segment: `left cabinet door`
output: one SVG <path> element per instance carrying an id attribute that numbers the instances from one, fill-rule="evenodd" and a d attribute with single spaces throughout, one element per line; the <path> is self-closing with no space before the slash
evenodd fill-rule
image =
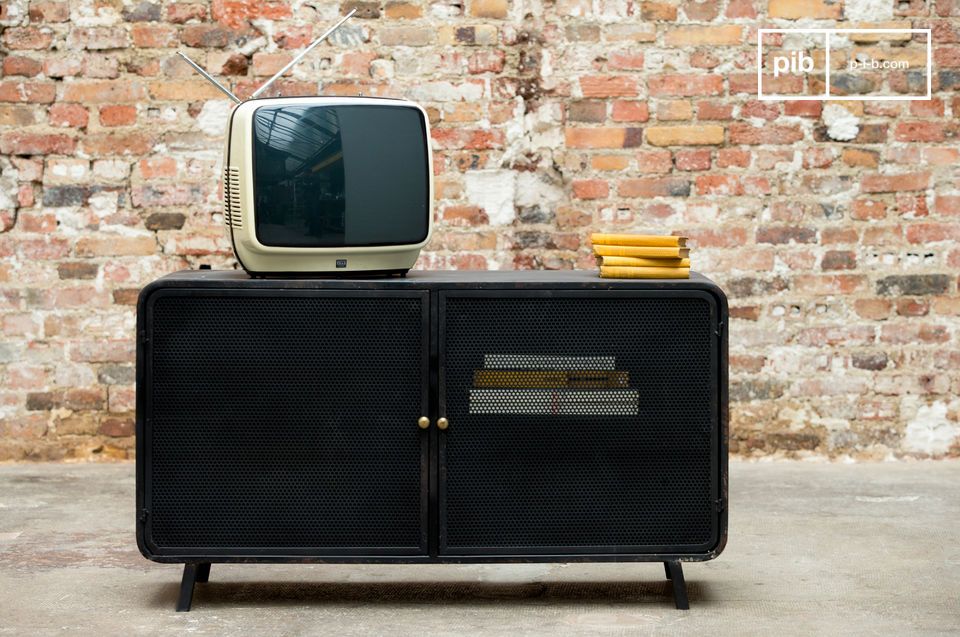
<path id="1" fill-rule="evenodd" d="M 255 289 L 251 287 L 225 290 L 160 288 L 142 300 L 138 362 L 138 537 L 142 552 L 158 560 L 177 561 L 204 556 L 220 561 L 266 558 L 413 556 L 427 554 L 428 434 L 418 427 L 418 418 L 428 414 L 429 300 L 427 291 Z"/>

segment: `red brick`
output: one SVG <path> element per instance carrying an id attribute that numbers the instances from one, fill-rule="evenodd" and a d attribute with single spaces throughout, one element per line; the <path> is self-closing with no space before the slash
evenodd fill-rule
<path id="1" fill-rule="evenodd" d="M 617 52 L 611 53 L 608 59 L 608 67 L 612 70 L 644 70 L 644 57 L 642 52 Z"/>
<path id="2" fill-rule="evenodd" d="M 728 103 L 724 103 L 712 101 L 702 101 L 697 103 L 698 118 L 701 120 L 729 120 L 733 119 L 734 104 Z"/>
<path id="3" fill-rule="evenodd" d="M 194 3 L 177 2 L 166 5 L 166 17 L 167 21 L 176 24 L 183 24 L 193 21 L 202 21 L 206 19 L 207 15 L 207 9 L 205 5 L 200 3 Z"/>
<path id="4" fill-rule="evenodd" d="M 139 23 L 132 26 L 131 33 L 134 45 L 139 48 L 166 48 L 178 46 L 179 38 L 179 33 L 175 27 L 159 24 Z"/>
<path id="5" fill-rule="evenodd" d="M 896 141 L 917 142 L 940 142 L 944 140 L 946 135 L 944 123 L 939 122 L 916 121 L 912 122 L 901 122 L 897 124 L 894 133 Z"/>
<path id="6" fill-rule="evenodd" d="M 685 197 L 690 195 L 690 183 L 687 179 L 667 177 L 646 177 L 642 178 L 626 179 L 619 182 L 617 191 L 619 196 L 628 198 L 675 197 Z"/>
<path id="7" fill-rule="evenodd" d="M 857 265 L 856 252 L 847 250 L 834 250 L 825 252 L 821 262 L 821 266 L 823 270 L 854 270 Z"/>
<path id="8" fill-rule="evenodd" d="M 112 416 L 103 419 L 99 427 L 98 432 L 102 435 L 113 437 L 122 437 L 135 435 L 135 420 L 130 417 L 124 417 Z"/>
<path id="9" fill-rule="evenodd" d="M 724 46 L 741 44 L 743 40 L 742 35 L 742 27 L 738 25 L 724 25 L 722 26 L 687 26 L 671 29 L 664 35 L 664 42 L 669 47 L 704 46 Z"/>
<path id="10" fill-rule="evenodd" d="M 695 248 L 735 248 L 744 245 L 748 239 L 747 230 L 742 227 L 724 227 L 722 228 L 713 228 L 691 229 L 685 230 L 684 233 L 691 241 L 691 245 Z"/>
<path id="11" fill-rule="evenodd" d="M 147 101 L 147 93 L 146 88 L 142 83 L 135 81 L 76 81 L 63 83 L 61 100 L 86 104 L 93 103 L 139 103 Z"/>
<path id="12" fill-rule="evenodd" d="M 788 116 L 794 116 L 814 118 L 819 118 L 821 114 L 823 104 L 819 101 L 814 101 L 786 101 L 784 104 L 784 114 Z"/>
<path id="13" fill-rule="evenodd" d="M 56 94 L 56 86 L 51 83 L 12 81 L 0 81 L 0 102 L 19 102 L 42 103 L 51 103 L 55 100 Z"/>
<path id="14" fill-rule="evenodd" d="M 858 220 L 884 219 L 886 215 L 886 206 L 884 202 L 879 200 L 861 199 L 852 202 L 851 209 L 851 218 Z"/>
<path id="15" fill-rule="evenodd" d="M 755 19 L 757 16 L 757 11 L 754 0 L 730 0 L 725 13 L 725 17 L 731 19 L 743 18 L 750 19 Z"/>
<path id="16" fill-rule="evenodd" d="M 648 104 L 644 101 L 625 101 L 619 100 L 613 102 L 612 111 L 612 117 L 613 121 L 622 122 L 646 122 L 649 118 Z"/>
<path id="17" fill-rule="evenodd" d="M 723 91 L 723 77 L 718 75 L 668 74 L 651 76 L 647 79 L 648 91 L 651 96 L 678 96 L 683 97 L 709 95 L 720 95 Z"/>
<path id="18" fill-rule="evenodd" d="M 73 50 L 83 49 L 96 50 L 122 49 L 129 47 L 130 43 L 127 31 L 121 27 L 80 27 L 74 26 L 68 35 L 67 44 Z"/>
<path id="19" fill-rule="evenodd" d="M 945 111 L 943 99 L 938 98 L 933 98 L 929 100 L 924 100 L 910 101 L 910 114 L 919 117 L 942 117 Z"/>
<path id="20" fill-rule="evenodd" d="M 72 342 L 68 350 L 70 360 L 76 362 L 135 362 L 135 341 L 132 337 L 123 339 L 107 339 Z"/>
<path id="21" fill-rule="evenodd" d="M 634 78 L 622 76 L 589 76 L 578 78 L 583 97 L 588 98 L 621 97 L 632 97 L 637 95 L 637 84 Z"/>
<path id="22" fill-rule="evenodd" d="M 58 103 L 51 106 L 48 110 L 49 123 L 53 126 L 60 127 L 68 127 L 79 128 L 86 127 L 89 119 L 89 114 L 88 110 L 79 104 L 63 103 Z"/>
<path id="23" fill-rule="evenodd" d="M 845 164 L 852 166 L 862 166 L 876 168 L 879 164 L 879 154 L 875 151 L 848 147 L 843 149 L 841 157 Z"/>
<path id="24" fill-rule="evenodd" d="M 934 201 L 934 210 L 937 214 L 947 216 L 956 216 L 960 215 L 960 195 L 937 195 Z"/>
<path id="25" fill-rule="evenodd" d="M 666 21 L 671 22 L 677 19 L 677 6 L 664 2 L 652 2 L 648 0 L 644 0 L 641 5 L 641 18 L 645 21 Z"/>
<path id="26" fill-rule="evenodd" d="M 491 73 L 500 73 L 503 71 L 506 58 L 504 51 L 500 50 L 486 51 L 477 51 L 469 56 L 468 63 L 468 72 L 472 74 Z"/>
<path id="27" fill-rule="evenodd" d="M 890 324 L 882 326 L 879 340 L 886 343 L 903 344 L 926 343 L 946 343 L 951 339 L 947 326 L 911 323 L 909 324 Z"/>
<path id="28" fill-rule="evenodd" d="M 71 246 L 71 242 L 65 239 L 50 237 L 45 237 L 41 239 L 22 239 L 19 243 L 19 249 L 21 253 L 25 258 L 35 260 L 44 260 L 61 259 L 65 257 L 69 254 Z"/>
<path id="29" fill-rule="evenodd" d="M 454 225 L 461 226 L 476 226 L 485 225 L 490 222 L 486 213 L 482 208 L 474 206 L 449 206 L 444 209 L 443 216 L 444 222 Z"/>
<path id="30" fill-rule="evenodd" d="M 76 138 L 63 134 L 52 134 L 17 132 L 8 132 L 0 135 L 0 152 L 12 155 L 72 155 L 76 146 Z"/>
<path id="31" fill-rule="evenodd" d="M 288 53 L 266 53 L 263 52 L 254 54 L 253 59 L 253 69 L 254 75 L 261 76 L 272 76 L 292 60 L 293 56 Z M 356 64 L 351 62 L 351 57 L 355 57 L 360 54 L 354 54 L 348 53 L 344 55 L 344 62 L 341 68 L 345 74 L 357 74 L 360 72 Z M 364 65 L 363 74 L 366 75 L 369 71 L 369 61 L 376 55 L 373 53 L 368 53 L 365 57 L 366 61 Z"/>
<path id="32" fill-rule="evenodd" d="M 918 218 L 925 217 L 929 215 L 925 196 L 912 193 L 898 193 L 896 196 L 896 206 L 898 214 L 902 217 L 911 218 Z"/>
<path id="33" fill-rule="evenodd" d="M 779 144 L 790 144 L 803 139 L 803 133 L 799 126 L 787 125 L 770 125 L 755 127 L 747 123 L 736 122 L 729 124 L 729 139 L 731 144 L 744 144 L 753 145 L 768 144 L 772 145 Z"/>
<path id="34" fill-rule="evenodd" d="M 644 174 L 655 173 L 653 174 L 669 173 L 673 168 L 672 157 L 671 152 L 667 150 L 661 151 L 644 151 L 637 154 L 638 172 Z"/>
<path id="35" fill-rule="evenodd" d="M 2 33 L 2 40 L 9 49 L 18 50 L 44 50 L 49 48 L 53 40 L 53 31 L 48 27 L 24 26 L 26 27 L 8 27 Z"/>
<path id="36" fill-rule="evenodd" d="M 291 17 L 291 9 L 288 4 L 281 2 L 261 2 L 257 0 L 213 0 L 211 7 L 213 19 L 231 28 L 240 28 L 246 25 L 248 21 L 260 18 L 271 20 L 281 20 Z"/>
<path id="37" fill-rule="evenodd" d="M 201 79 L 202 80 L 186 80 L 172 81 L 158 80 L 150 82 L 149 87 L 150 96 L 155 100 L 162 101 L 203 100 L 224 98 L 223 93 L 213 85 Z"/>
<path id="38" fill-rule="evenodd" d="M 756 239 L 758 243 L 784 244 L 793 243 L 815 243 L 817 233 L 815 228 L 798 226 L 766 226 L 758 229 Z"/>
<path id="39" fill-rule="evenodd" d="M 31 21 L 48 23 L 65 22 L 69 21 L 70 17 L 70 12 L 69 3 L 65 1 L 43 1 L 37 2 L 31 1 L 29 4 L 29 16 Z"/>
<path id="40" fill-rule="evenodd" d="M 738 167 L 745 168 L 749 166 L 751 157 L 751 153 L 747 150 L 722 148 L 718 150 L 717 163 L 718 168 Z"/>
<path id="41" fill-rule="evenodd" d="M 699 149 L 701 150 L 677 151 L 674 155 L 674 162 L 678 170 L 689 171 L 696 171 L 709 170 L 711 165 L 711 151 L 708 149 Z"/>
<path id="42" fill-rule="evenodd" d="M 769 0 L 768 7 L 768 13 L 771 18 L 777 18 L 795 20 L 807 18 L 812 19 L 830 19 L 835 20 L 840 19 L 842 11 L 842 4 L 825 0 Z"/>
<path id="43" fill-rule="evenodd" d="M 857 299 L 853 304 L 854 310 L 860 317 L 874 321 L 882 320 L 890 316 L 890 311 L 894 304 L 886 299 Z"/>
<path id="44" fill-rule="evenodd" d="M 955 241 L 960 240 L 960 224 L 930 223 L 915 223 L 906 226 L 906 237 L 909 242 L 913 244 L 921 244 L 934 243 L 946 241 Z"/>
<path id="45" fill-rule="evenodd" d="M 609 185 L 607 181 L 594 179 L 595 180 L 577 180 L 573 181 L 572 185 L 574 197 L 578 199 L 603 199 L 608 197 L 609 193 Z"/>
<path id="46" fill-rule="evenodd" d="M 157 249 L 156 240 L 152 236 L 118 236 L 101 238 L 83 237 L 77 240 L 75 251 L 78 256 L 86 257 L 109 256 L 143 256 L 152 255 Z"/>
<path id="47" fill-rule="evenodd" d="M 614 128 L 575 128 L 567 127 L 565 131 L 565 143 L 568 148 L 616 148 L 627 147 L 628 139 L 632 136 L 640 137 L 630 130 L 639 133 L 640 129 Z M 638 140 L 634 145 L 639 145 Z"/>
<path id="48" fill-rule="evenodd" d="M 862 275 L 844 274 L 840 275 L 799 275 L 794 280 L 794 291 L 802 294 L 823 295 L 838 295 L 849 294 L 867 289 L 868 285 L 868 278 Z M 872 327 L 866 326 L 870 333 L 872 336 Z"/>
<path id="49" fill-rule="evenodd" d="M 930 309 L 929 301 L 918 298 L 903 298 L 897 300 L 896 305 L 897 314 L 903 316 L 924 316 L 928 314 Z"/>
<path id="50" fill-rule="evenodd" d="M 137 111 L 137 107 L 133 105 L 112 105 L 110 106 L 101 106 L 99 110 L 99 120 L 101 125 L 110 127 L 130 125 L 136 123 Z"/>
<path id="51" fill-rule="evenodd" d="M 826 168 L 832 165 L 835 156 L 833 148 L 819 147 L 814 147 L 803 150 L 803 168 Z"/>
<path id="52" fill-rule="evenodd" d="M 918 173 L 908 173 L 892 175 L 878 174 L 872 174 L 864 175 L 861 179 L 860 186 L 862 192 L 871 193 L 924 190 L 930 186 L 930 172 L 920 172 Z"/>
<path id="53" fill-rule="evenodd" d="M 9 55 L 3 61 L 3 76 L 19 76 L 32 77 L 38 75 L 42 70 L 42 64 L 38 60 L 28 57 L 23 56 Z"/>
<path id="54" fill-rule="evenodd" d="M 691 102 L 684 100 L 661 100 L 656 103 L 656 117 L 660 122 L 668 121 L 691 120 L 693 116 L 693 108 Z"/>
<path id="55" fill-rule="evenodd" d="M 923 149 L 923 161 L 934 166 L 952 166 L 960 163 L 960 149 L 955 148 L 937 147 L 927 147 Z M 954 111 L 960 113 L 960 101 Z"/>
<path id="56" fill-rule="evenodd" d="M 771 121 L 780 117 L 780 105 L 775 102 L 753 100 L 742 103 L 740 114 L 741 118 L 756 118 Z"/>
<path id="57" fill-rule="evenodd" d="M 153 145 L 153 139 L 148 133 L 131 132 L 129 133 L 106 133 L 87 135 L 82 142 L 82 147 L 86 153 L 97 156 L 118 155 L 141 155 L 151 152 Z"/>
<path id="58" fill-rule="evenodd" d="M 699 49 L 690 54 L 690 66 L 694 68 L 713 69 L 720 65 L 722 61 L 712 52 Z"/>
<path id="59" fill-rule="evenodd" d="M 45 75 L 52 78 L 73 77 L 81 74 L 83 69 L 83 60 L 78 57 L 71 57 L 67 58 L 50 58 L 43 61 L 43 71 Z"/>
<path id="60" fill-rule="evenodd" d="M 224 48 L 236 40 L 241 32 L 216 24 L 192 24 L 184 27 L 180 34 L 181 42 L 187 46 L 201 48 Z"/>
<path id="61" fill-rule="evenodd" d="M 148 180 L 170 178 L 177 176 L 177 161 L 170 157 L 154 157 L 141 159 L 139 162 L 140 173 L 143 178 Z"/>

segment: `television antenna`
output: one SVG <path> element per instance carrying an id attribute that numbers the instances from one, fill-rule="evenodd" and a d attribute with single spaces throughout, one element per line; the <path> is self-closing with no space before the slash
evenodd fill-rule
<path id="1" fill-rule="evenodd" d="M 306 55 L 338 29 L 357 12 L 356 7 L 319 37 L 255 91 L 251 95 L 249 99 L 253 99 L 262 93 L 272 84 L 298 63 Z M 202 76 L 239 105 L 243 101 L 180 50 L 177 54 L 188 63 Z"/>

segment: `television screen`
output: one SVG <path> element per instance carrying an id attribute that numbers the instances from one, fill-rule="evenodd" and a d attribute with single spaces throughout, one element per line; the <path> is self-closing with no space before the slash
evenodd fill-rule
<path id="1" fill-rule="evenodd" d="M 417 244 L 428 235 L 429 181 L 425 126 L 420 111 L 411 107 L 370 105 L 312 106 L 261 106 L 253 116 L 253 163 L 256 237 L 262 245 L 281 247 L 330 247 Z"/>

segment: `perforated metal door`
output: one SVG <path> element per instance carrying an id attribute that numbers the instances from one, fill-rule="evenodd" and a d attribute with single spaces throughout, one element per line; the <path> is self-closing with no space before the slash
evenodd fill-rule
<path id="1" fill-rule="evenodd" d="M 597 292 L 440 292 L 440 414 L 447 417 L 450 428 L 440 433 L 440 552 L 446 554 L 574 553 L 595 554 L 689 553 L 708 550 L 718 542 L 718 331 L 717 307 L 712 295 L 697 291 Z"/>
<path id="2" fill-rule="evenodd" d="M 419 554 L 426 550 L 427 436 L 417 426 L 417 418 L 427 413 L 428 361 L 428 296 L 427 292 L 278 291 L 163 291 L 153 294 L 148 310 L 145 422 L 147 536 L 157 554 L 188 555 L 332 555 Z"/>

